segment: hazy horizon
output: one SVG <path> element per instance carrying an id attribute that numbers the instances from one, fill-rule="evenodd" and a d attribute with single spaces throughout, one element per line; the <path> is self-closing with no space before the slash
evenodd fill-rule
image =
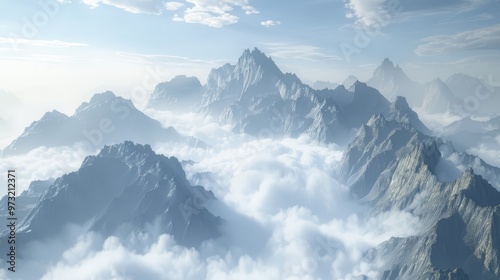
<path id="1" fill-rule="evenodd" d="M 500 20 L 491 13 L 500 6 L 498 1 L 468 0 L 443 2 L 394 0 L 388 1 L 250 1 L 246 0 L 206 1 L 167 1 L 149 0 L 140 2 L 123 0 L 110 1 L 92 0 L 77 1 L 55 0 L 43 0 L 39 2 L 23 1 L 1 1 L 0 7 L 0 89 L 13 93 L 22 100 L 34 100 L 40 104 L 55 104 L 54 108 L 66 112 L 95 93 L 109 90 L 126 97 L 154 69 L 161 69 L 162 79 L 156 83 L 168 80 L 177 75 L 197 76 L 203 84 L 209 71 L 228 62 L 234 64 L 244 49 L 257 47 L 272 58 L 283 72 L 292 72 L 305 82 L 324 81 L 340 83 L 351 74 L 363 81 L 368 80 L 377 66 L 386 58 L 401 66 L 410 78 L 420 82 L 426 82 L 438 77 L 445 79 L 456 72 L 500 81 L 495 67 L 500 62 L 498 45 L 500 33 Z"/>

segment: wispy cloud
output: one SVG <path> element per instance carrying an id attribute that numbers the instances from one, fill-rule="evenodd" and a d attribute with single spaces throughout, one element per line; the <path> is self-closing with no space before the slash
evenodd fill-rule
<path id="1" fill-rule="evenodd" d="M 279 25 L 281 24 L 281 21 L 268 20 L 266 21 L 261 22 L 261 25 L 267 27 Z"/>
<path id="2" fill-rule="evenodd" d="M 92 8 L 96 8 L 103 4 L 116 7 L 124 10 L 131 13 L 140 13 L 153 14 L 160 15 L 165 8 L 163 1 L 159 0 L 143 0 L 139 1 L 135 0 L 82 0 L 82 2 Z"/>
<path id="3" fill-rule="evenodd" d="M 55 47 L 59 48 L 64 47 L 87 47 L 89 44 L 82 43 L 68 42 L 57 40 L 42 40 L 30 39 L 10 37 L 0 37 L 0 44 L 8 44 L 12 46 L 16 46 L 23 45 L 27 46 L 48 47 Z"/>
<path id="4" fill-rule="evenodd" d="M 415 49 L 415 53 L 420 56 L 442 54 L 452 52 L 468 50 L 498 49 L 500 46 L 500 24 L 478 29 L 461 32 L 453 35 L 444 35 L 434 36 L 423 39 L 424 43 L 420 45 Z"/>
<path id="5" fill-rule="evenodd" d="M 184 66 L 189 65 L 194 66 L 213 67 L 217 67 L 227 62 L 228 61 L 222 60 L 207 60 L 195 59 L 187 57 L 173 55 L 157 54 L 147 54 L 124 52 L 116 52 L 116 54 L 124 60 L 128 62 L 133 62 L 144 64 L 144 63 L 157 64 L 162 63 L 172 65 Z"/>
<path id="6" fill-rule="evenodd" d="M 450 14 L 463 13 L 476 9 L 488 1 L 482 0 L 445 0 L 441 1 L 427 0 L 421 0 L 417 1 L 411 0 L 401 0 L 397 1 L 391 0 L 345 0 L 346 18 L 354 19 L 357 24 L 368 26 L 384 23 L 395 20 L 402 21 L 417 17 Z"/>
<path id="7" fill-rule="evenodd" d="M 316 61 L 328 59 L 329 60 L 340 60 L 341 57 L 327 52 L 318 47 L 310 45 L 303 45 L 291 43 L 278 42 L 280 43 L 265 43 L 266 51 L 269 55 L 285 59 L 299 59 L 311 61 Z"/>

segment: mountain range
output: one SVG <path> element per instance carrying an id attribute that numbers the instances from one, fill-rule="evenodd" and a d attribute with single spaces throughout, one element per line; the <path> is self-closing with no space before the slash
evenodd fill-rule
<path id="1" fill-rule="evenodd" d="M 159 233 L 170 233 L 178 243 L 187 246 L 198 247 L 204 240 L 219 237 L 219 226 L 223 223 L 222 219 L 213 215 L 205 208 L 205 204 L 215 199 L 214 195 L 200 186 L 192 186 L 188 181 L 180 163 L 176 158 L 155 154 L 149 145 L 142 145 L 127 141 L 123 143 L 104 147 L 98 155 L 86 157 L 79 169 L 56 179 L 50 186 L 37 187 L 32 184 L 28 193 L 19 197 L 25 199 L 18 202 L 22 205 L 31 205 L 29 211 L 19 225 L 17 237 L 22 242 L 45 239 L 62 231 L 69 224 L 87 225 L 89 231 L 97 232 L 104 236 L 115 235 L 126 238 L 131 234 L 144 232 L 149 227 L 156 227 Z M 3 230 L 2 237 L 6 236 L 7 232 Z M 44 189 L 39 192 L 34 189 Z"/>
<path id="2" fill-rule="evenodd" d="M 218 119 L 221 124 L 233 125 L 233 132 L 244 133 L 261 138 L 297 137 L 302 134 L 307 134 L 319 142 L 346 145 L 353 136 L 356 130 L 374 114 L 383 114 L 390 118 L 409 123 L 426 133 L 432 133 L 419 119 L 403 98 L 399 98 L 392 104 L 375 89 L 359 81 L 353 76 L 348 77 L 344 84 L 333 89 L 315 90 L 302 82 L 296 75 L 282 72 L 276 65 L 273 60 L 257 49 L 251 51 L 246 49 L 235 65 L 226 64 L 210 72 L 200 99 L 194 98 L 193 102 L 199 101 L 198 111 L 209 114 Z M 156 89 L 149 101 L 150 106 L 154 107 L 169 101 L 173 95 L 159 98 Z M 193 85 L 194 92 L 184 92 L 184 87 L 175 91 L 183 94 L 199 96 L 200 87 Z M 157 87 L 167 87 L 171 89 L 175 87 L 175 80 L 182 80 L 186 77 L 176 77 L 167 85 L 161 84 Z M 190 83 L 198 85 L 199 81 L 193 78 Z M 349 85 L 348 89 L 344 85 Z"/>
<path id="3" fill-rule="evenodd" d="M 442 129 L 441 133 L 443 138 L 445 138 L 453 142 L 456 147 L 462 151 L 465 151 L 471 148 L 481 145 L 488 147 L 494 147 L 497 145 L 500 138 L 500 117 L 497 117 L 486 120 L 476 120 L 469 117 L 465 117 L 452 123 Z"/>
<path id="4" fill-rule="evenodd" d="M 156 120 L 150 118 L 136 108 L 131 101 L 115 95 L 110 91 L 93 95 L 89 102 L 85 102 L 80 105 L 72 116 L 68 116 L 55 110 L 44 114 L 42 118 L 25 128 L 24 132 L 10 144 L 1 151 L 3 156 L 26 153 L 39 146 L 53 147 L 64 146 L 69 146 L 79 142 L 84 144 L 87 151 L 91 152 L 100 148 L 107 144 L 113 144 L 128 140 L 145 144 L 149 143 L 153 144 L 159 141 L 170 142 L 185 142 L 193 146 L 206 147 L 203 142 L 192 137 L 181 135 L 172 127 L 164 127 Z"/>
<path id="5" fill-rule="evenodd" d="M 498 114 L 496 106 L 500 100 L 500 87 L 492 86 L 493 81 L 488 81 L 463 74 L 454 74 L 444 81 L 438 78 L 424 84 L 412 80 L 403 70 L 399 65 L 394 66 L 393 62 L 386 58 L 374 72 L 372 77 L 367 82 L 367 84 L 377 89 L 389 100 L 394 100 L 397 96 L 401 96 L 405 97 L 412 108 L 421 108 L 421 111 L 432 114 L 450 114 L 462 117 L 469 116 L 494 116 Z"/>
<path id="6" fill-rule="evenodd" d="M 466 276 L 472 279 L 497 279 L 500 275 L 500 255 L 498 239 L 498 227 L 500 220 L 500 192 L 471 168 L 475 160 L 470 160 L 471 155 L 463 155 L 460 162 L 453 163 L 442 156 L 443 142 L 438 138 L 428 136 L 403 123 L 386 120 L 382 115 L 371 117 L 369 122 L 361 128 L 345 153 L 339 171 L 341 179 L 361 201 L 370 205 L 374 212 L 395 211 L 407 211 L 419 217 L 420 234 L 404 238 L 393 238 L 365 254 L 366 260 L 371 263 L 380 263 L 381 279 L 418 279 L 467 279 Z M 495 173 L 497 183 L 500 173 L 497 168 L 482 162 L 481 171 L 487 174 Z M 467 166 L 465 171 L 458 170 L 457 166 Z"/>
<path id="7" fill-rule="evenodd" d="M 446 80 L 436 79 L 426 84 L 420 84 L 410 79 L 399 66 L 385 59 L 368 82 L 364 83 L 351 75 L 340 85 L 317 83 L 312 87 L 304 83 L 294 74 L 282 72 L 272 59 L 257 49 L 246 49 L 235 64 L 226 64 L 211 71 L 204 86 L 196 77 L 179 76 L 157 85 L 145 108 L 179 113 L 195 112 L 212 116 L 220 124 L 229 125 L 235 134 L 244 133 L 255 137 L 278 139 L 308 135 L 325 149 L 331 142 L 345 148 L 337 170 L 328 170 L 346 187 L 353 198 L 366 208 L 368 217 L 397 212 L 409 213 L 419 221 L 415 234 L 405 237 L 395 236 L 361 253 L 363 261 L 377 268 L 377 279 L 500 279 L 500 169 L 465 151 L 476 141 L 496 141 L 500 135 L 500 117 L 483 120 L 466 116 L 438 131 L 431 131 L 412 108 L 418 107 L 429 114 L 454 113 L 467 99 L 472 88 L 486 87 L 484 81 L 466 76 L 453 76 Z M 95 232 L 103 237 L 116 236 L 124 240 L 145 234 L 170 234 L 177 244 L 196 250 L 206 241 L 224 238 L 222 227 L 233 221 L 223 219 L 211 212 L 210 204 L 219 202 L 214 194 L 200 185 L 216 185 L 215 174 L 208 172 L 195 172 L 189 182 L 183 167 L 192 168 L 195 162 L 187 159 L 181 162 L 175 157 L 156 153 L 149 145 L 160 142 L 183 142 L 193 147 L 207 147 L 201 140 L 180 134 L 172 127 L 165 127 L 136 108 L 129 100 L 104 92 L 93 96 L 89 102 L 82 103 L 71 117 L 56 111 L 49 112 L 26 128 L 22 134 L 2 151 L 2 155 L 24 154 L 40 146 L 57 147 L 83 142 L 100 151 L 97 155 L 87 156 L 78 169 L 55 179 L 31 182 L 30 187 L 17 198 L 18 240 L 24 245 L 40 242 L 63 232 L 68 225 L 79 225 L 86 232 Z M 0 211 L 6 214 L 7 200 L 6 196 L 0 200 Z M 495 102 L 495 87 L 488 87 L 489 98 Z M 494 111 L 488 105 L 481 105 L 486 116 Z M 0 234 L 1 242 L 5 243 L 8 233 L 6 228 Z M 368 279 L 368 275 L 358 275 L 362 279 Z M 221 249 L 209 246 L 214 252 Z M 233 259 L 229 252 L 225 259 Z M 270 172 L 276 168 L 269 164 Z"/>

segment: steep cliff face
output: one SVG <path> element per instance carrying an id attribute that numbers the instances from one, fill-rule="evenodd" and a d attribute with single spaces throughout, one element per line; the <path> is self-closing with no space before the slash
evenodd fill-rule
<path id="1" fill-rule="evenodd" d="M 407 125 L 392 121 L 387 121 L 381 115 L 371 118 L 369 123 L 361 128 L 342 160 L 339 173 L 352 191 L 373 208 L 373 212 L 398 211 L 410 212 L 420 218 L 420 234 L 406 238 L 393 238 L 365 254 L 365 258 L 374 263 L 382 262 L 380 279 L 443 279 L 448 276 L 454 279 L 496 279 L 500 276 L 499 237 L 498 226 L 500 222 L 500 193 L 480 175 L 475 174 L 472 168 L 468 168 L 455 179 L 445 180 L 437 173 L 441 171 L 443 158 L 440 148 L 442 141 L 426 136 Z M 464 155 L 462 165 L 472 164 Z"/>
<path id="2" fill-rule="evenodd" d="M 388 168 L 391 164 L 397 160 L 399 154 L 406 153 L 405 149 L 410 142 L 415 143 L 429 139 L 429 137 L 424 135 L 407 124 L 394 121 L 388 121 L 381 115 L 375 115 L 369 120 L 367 124 L 362 126 L 354 139 L 349 145 L 341 161 L 339 169 L 339 174 L 341 181 L 350 187 L 355 195 L 361 198 L 367 195 L 382 172 Z"/>
<path id="3" fill-rule="evenodd" d="M 31 182 L 27 190 L 23 191 L 20 195 L 17 196 L 15 201 L 16 209 L 15 213 L 18 221 L 21 222 L 28 213 L 35 207 L 39 200 L 45 193 L 50 186 L 54 183 L 54 179 L 51 178 L 46 180 L 36 180 Z M 8 212 L 8 200 L 6 195 L 0 201 L 0 217 L 6 219 Z"/>
<path id="4" fill-rule="evenodd" d="M 235 132 L 248 134 L 258 137 L 270 138 L 297 137 L 303 134 L 307 134 L 319 142 L 346 145 L 355 136 L 355 130 L 368 121 L 373 114 L 382 114 L 388 119 L 409 124 L 425 134 L 433 133 L 419 120 L 417 115 L 409 106 L 405 98 L 394 96 L 394 102 L 390 103 L 378 90 L 359 81 L 354 77 L 349 77 L 346 82 L 347 88 L 343 85 L 330 89 L 315 90 L 301 82 L 296 75 L 282 72 L 271 59 L 255 48 L 253 51 L 246 50 L 235 65 L 227 64 L 217 69 L 212 70 L 208 78 L 199 110 L 215 117 L 221 124 L 233 126 Z"/>
<path id="5" fill-rule="evenodd" d="M 293 78 L 282 73 L 271 59 L 257 49 L 251 51 L 246 49 L 235 65 L 227 64 L 217 69 L 212 70 L 208 77 L 205 89 L 200 106 L 200 110 L 208 113 L 218 118 L 223 112 L 225 108 L 233 103 L 237 102 L 243 105 L 249 105 L 251 100 L 258 97 L 277 95 L 281 95 L 285 96 L 292 95 L 292 89 L 300 86 L 299 91 L 308 87 L 301 84 L 294 84 Z"/>
<path id="6" fill-rule="evenodd" d="M 126 237 L 131 233 L 139 233 L 145 230 L 147 226 L 157 226 L 160 233 L 170 233 L 178 243 L 188 246 L 199 246 L 203 240 L 217 237 L 222 220 L 209 212 L 204 205 L 215 198 L 212 193 L 205 191 L 202 187 L 190 185 L 178 160 L 173 157 L 168 158 L 154 153 L 148 145 L 144 146 L 127 142 L 112 146 L 105 146 L 97 156 L 88 156 L 78 171 L 60 177 L 49 188 L 19 226 L 19 238 L 25 241 L 32 240 L 42 240 L 61 231 L 67 224 L 88 225 L 91 231 L 99 232 L 104 236 L 114 235 Z"/>
<path id="7" fill-rule="evenodd" d="M 432 171 L 440 157 L 438 150 L 429 154 L 426 147 L 416 147 L 392 167 L 384 172 L 385 178 L 378 180 L 367 198 L 378 211 L 389 211 L 400 210 L 409 211 L 421 218 L 422 234 L 407 238 L 397 238 L 382 244 L 374 251 L 378 260 L 386 259 L 383 268 L 388 274 L 398 278 L 387 277 L 387 279 L 418 278 L 422 275 L 441 277 L 453 270 L 460 269 L 471 279 L 498 279 L 500 272 L 498 225 L 500 221 L 500 193 L 479 175 L 474 174 L 473 170 L 469 168 L 456 180 L 448 183 L 439 181 Z"/>

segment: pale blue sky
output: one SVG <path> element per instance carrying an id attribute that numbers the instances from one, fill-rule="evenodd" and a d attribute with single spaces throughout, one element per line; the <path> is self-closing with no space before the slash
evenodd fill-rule
<path id="1" fill-rule="evenodd" d="M 500 0 L 446 0 L 442 1 L 422 0 L 355 0 L 337 1 L 315 0 L 310 1 L 218 0 L 161 1 L 157 0 L 42 0 L 38 1 L 18 0 L 0 0 L 0 88 L 11 92 L 23 98 L 46 100 L 48 96 L 58 98 L 50 103 L 63 108 L 66 103 L 72 111 L 75 105 L 95 92 L 109 89 L 128 97 L 134 88 L 141 85 L 154 68 L 166 80 L 178 74 L 196 75 L 204 82 L 210 69 L 226 62 L 235 62 L 245 48 L 257 47 L 272 57 L 283 71 L 294 72 L 305 81 L 324 80 L 340 82 L 351 73 L 363 80 L 368 79 L 377 65 L 386 57 L 401 65 L 412 78 L 423 82 L 438 76 L 444 79 L 457 71 L 476 76 L 498 75 L 497 71 L 500 60 L 500 20 L 497 14 L 500 9 Z"/>

